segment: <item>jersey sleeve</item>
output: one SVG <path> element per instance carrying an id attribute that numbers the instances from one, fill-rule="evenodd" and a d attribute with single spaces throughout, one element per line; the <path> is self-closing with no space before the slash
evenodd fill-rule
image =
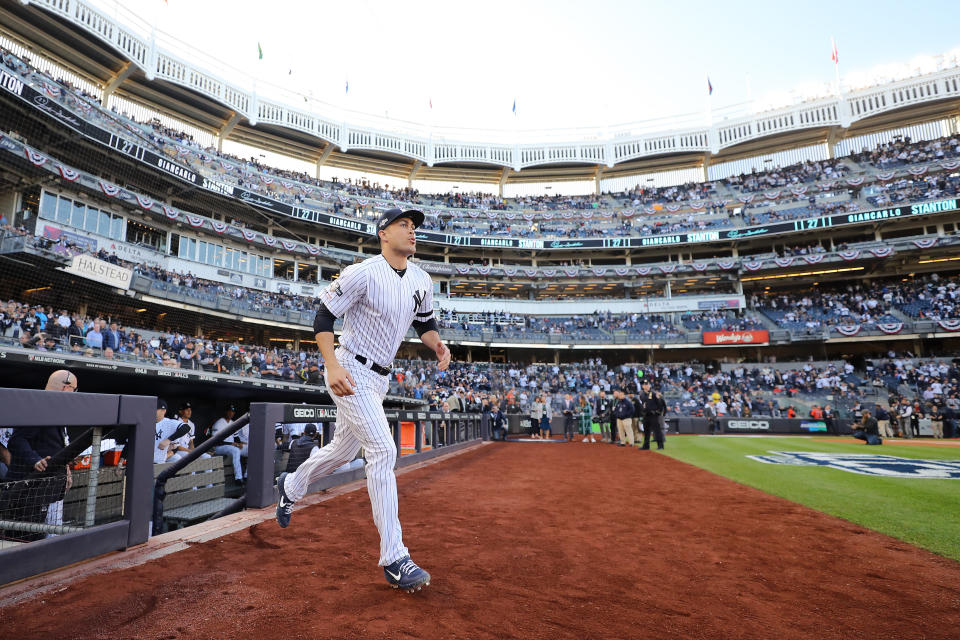
<path id="1" fill-rule="evenodd" d="M 359 265 L 351 265 L 344 269 L 339 278 L 321 291 L 320 298 L 329 311 L 338 317 L 342 316 L 346 311 L 365 295 L 367 288 L 367 269 L 361 269 Z"/>
<path id="2" fill-rule="evenodd" d="M 415 310 L 415 315 L 414 320 L 417 322 L 426 322 L 434 318 L 433 301 L 433 285 L 432 280 L 429 275 L 424 272 L 424 280 L 426 284 L 425 293 L 422 301 Z"/>

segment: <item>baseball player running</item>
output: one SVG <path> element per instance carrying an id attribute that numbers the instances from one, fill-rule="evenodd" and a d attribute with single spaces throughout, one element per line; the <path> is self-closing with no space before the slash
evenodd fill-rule
<path id="1" fill-rule="evenodd" d="M 326 383 L 338 410 L 335 434 L 329 444 L 317 450 L 292 473 L 281 473 L 278 479 L 279 500 L 276 511 L 277 523 L 283 528 L 289 524 L 294 503 L 305 495 L 309 485 L 355 457 L 362 446 L 365 453 L 367 482 L 374 520 L 381 538 L 379 563 L 390 586 L 412 592 L 430 584 L 430 575 L 414 563 L 402 541 L 394 467 L 397 451 L 382 405 L 387 389 L 391 363 L 411 323 L 424 344 L 436 353 L 441 371 L 449 366 L 451 354 L 440 338 L 432 307 L 432 280 L 426 272 L 408 260 L 416 250 L 415 230 L 424 220 L 422 211 L 395 209 L 384 211 L 377 224 L 382 254 L 345 268 L 338 279 L 322 291 L 314 325 L 318 346 L 324 358 Z M 344 322 L 339 348 L 334 350 L 333 320 L 342 315 Z"/>

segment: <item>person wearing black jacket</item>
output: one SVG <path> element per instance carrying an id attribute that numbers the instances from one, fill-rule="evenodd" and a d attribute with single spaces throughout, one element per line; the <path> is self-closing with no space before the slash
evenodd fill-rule
<path id="1" fill-rule="evenodd" d="M 62 524 L 63 496 L 73 483 L 67 460 L 51 465 L 51 459 L 67 445 L 66 429 L 61 426 L 14 428 L 8 444 L 11 460 L 7 481 L 24 480 L 23 484 L 10 482 L 5 490 L 9 503 L 4 502 L 6 507 L 14 506 L 19 512 L 8 518 L 55 525 Z M 45 391 L 76 392 L 79 379 L 69 370 L 58 370 L 51 374 L 45 387 Z M 34 540 L 42 538 L 44 534 L 26 534 L 20 540 Z"/>
<path id="2" fill-rule="evenodd" d="M 593 412 L 594 420 L 600 424 L 602 441 L 608 443 L 612 442 L 611 437 L 611 403 L 602 390 L 593 399 Z"/>
<path id="3" fill-rule="evenodd" d="M 867 445 L 881 445 L 882 441 L 878 433 L 878 424 L 876 419 L 874 419 L 869 411 L 865 410 L 862 413 L 861 423 L 854 423 L 854 428 L 853 437 L 865 441 Z"/>
<path id="4" fill-rule="evenodd" d="M 633 445 L 634 441 L 632 425 L 632 420 L 635 410 L 634 406 L 621 389 L 617 389 L 615 392 L 616 403 L 613 410 L 613 414 L 617 421 L 617 429 L 620 441 L 619 446 Z"/>
<path id="5" fill-rule="evenodd" d="M 303 435 L 291 441 L 288 460 L 286 470 L 289 473 L 295 472 L 298 467 L 310 456 L 314 449 L 318 448 L 318 443 L 317 439 L 318 429 L 315 423 L 310 423 L 305 426 Z"/>
<path id="6" fill-rule="evenodd" d="M 651 385 L 648 380 L 644 380 L 639 398 L 639 404 L 642 409 L 644 429 L 644 441 L 641 449 L 650 450 L 650 437 L 653 432 L 659 450 L 664 448 L 664 436 L 661 419 L 666 413 L 666 404 L 661 394 L 651 390 Z"/>

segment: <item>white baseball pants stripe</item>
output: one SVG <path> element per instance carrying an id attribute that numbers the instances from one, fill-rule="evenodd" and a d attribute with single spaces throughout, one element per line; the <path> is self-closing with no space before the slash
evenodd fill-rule
<path id="1" fill-rule="evenodd" d="M 338 350 L 338 360 L 351 374 L 356 384 L 354 395 L 340 397 L 330 394 L 339 412 L 332 441 L 316 451 L 293 472 L 286 477 L 284 489 L 290 499 L 296 501 L 305 495 L 310 484 L 329 474 L 341 465 L 354 459 L 362 446 L 365 452 L 367 483 L 374 521 L 381 537 L 379 565 L 386 566 L 407 555 L 408 551 L 402 541 L 402 529 L 399 521 L 397 488 L 394 470 L 397 454 L 396 446 L 383 410 L 383 399 L 388 388 L 388 379 L 351 361 Z"/>

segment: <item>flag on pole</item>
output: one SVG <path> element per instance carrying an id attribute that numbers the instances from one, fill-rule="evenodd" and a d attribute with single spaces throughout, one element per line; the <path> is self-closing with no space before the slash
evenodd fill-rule
<path id="1" fill-rule="evenodd" d="M 350 81 L 346 80 L 345 85 L 345 94 L 348 94 L 349 92 L 349 82 Z"/>
<path id="2" fill-rule="evenodd" d="M 260 43 L 258 41 L 257 45 L 258 49 L 258 54 L 259 58 L 258 59 L 262 60 L 263 58 L 263 53 L 262 48 Z"/>
<path id="3" fill-rule="evenodd" d="M 512 108 L 512 112 L 515 116 L 516 114 L 517 108 L 516 103 L 516 99 L 514 99 Z"/>
<path id="4" fill-rule="evenodd" d="M 709 76 L 707 77 L 708 89 L 708 95 L 712 95 L 713 91 L 713 87 L 711 82 Z"/>
<path id="5" fill-rule="evenodd" d="M 836 44 L 833 37 L 831 37 L 832 52 L 831 57 L 832 61 L 838 66 L 839 59 Z"/>
<path id="6" fill-rule="evenodd" d="M 429 100 L 429 107 L 432 111 L 432 97 L 430 97 Z"/>

